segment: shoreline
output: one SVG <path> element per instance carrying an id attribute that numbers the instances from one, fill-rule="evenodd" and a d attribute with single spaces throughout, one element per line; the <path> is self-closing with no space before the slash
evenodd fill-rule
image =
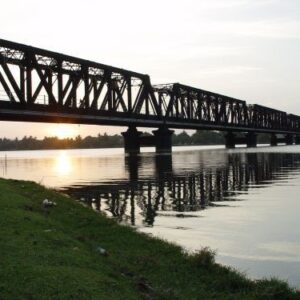
<path id="1" fill-rule="evenodd" d="M 87 147 L 79 148 L 49 148 L 29 149 L 16 149 L 0 150 L 0 152 L 5 152 L 24 151 L 45 151 L 68 150 L 82 150 L 101 149 L 125 149 L 123 148 L 125 147 L 117 145 L 119 146 L 101 147 L 95 147 L 85 148 Z M 195 144 L 177 145 L 175 144 L 171 146 L 174 147 L 186 147 L 201 146 L 205 147 L 214 146 L 221 146 L 225 147 L 225 145 L 223 144 Z M 148 146 L 146 147 L 141 147 L 144 148 L 156 148 L 154 147 Z"/>
<path id="2" fill-rule="evenodd" d="M 193 255 L 186 254 L 180 247 L 165 241 L 138 232 L 133 228 L 118 224 L 114 221 L 78 203 L 66 195 L 43 187 L 33 182 L 0 179 L 0 246 L 1 252 L 0 271 L 0 299 L 165 299 L 300 299 L 300 291 L 290 287 L 286 283 L 276 279 L 264 280 L 251 280 L 229 267 L 214 263 L 214 253 L 206 247 Z M 57 206 L 46 209 L 42 208 L 42 201 L 46 198 L 57 203 Z"/>

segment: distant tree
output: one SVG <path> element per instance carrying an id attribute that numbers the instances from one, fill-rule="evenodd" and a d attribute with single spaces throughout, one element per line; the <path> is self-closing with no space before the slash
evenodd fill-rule
<path id="1" fill-rule="evenodd" d="M 182 132 L 177 135 L 173 135 L 173 144 L 176 145 L 187 145 L 192 143 L 191 137 L 188 135 L 186 131 L 184 131 Z"/>
<path id="2" fill-rule="evenodd" d="M 223 144 L 224 144 L 225 141 L 223 133 L 218 132 L 218 131 L 198 130 L 192 135 L 192 137 L 191 138 L 194 144 L 201 145 Z"/>
<path id="3" fill-rule="evenodd" d="M 122 147 L 124 143 L 122 136 L 117 134 L 109 135 L 107 133 L 101 134 L 100 133 L 96 136 L 87 136 L 83 138 L 79 135 L 74 138 L 59 139 L 58 137 L 45 137 L 40 140 L 35 137 L 29 136 L 25 136 L 21 139 L 16 138 L 12 140 L 5 138 L 0 138 L 0 150 L 23 150 L 46 149 L 60 149 L 83 148 L 101 148 Z M 194 145 L 217 144 L 224 144 L 224 138 L 223 133 L 215 131 L 199 130 L 190 136 L 186 131 L 173 135 L 173 145 L 189 145 L 196 144 Z M 270 137 L 266 135 L 260 135 L 258 140 L 265 141 Z M 150 132 L 143 132 L 143 135 L 147 136 L 151 136 Z"/>

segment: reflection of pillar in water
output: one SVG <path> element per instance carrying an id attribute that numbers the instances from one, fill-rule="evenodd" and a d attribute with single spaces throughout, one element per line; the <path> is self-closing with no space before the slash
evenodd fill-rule
<path id="1" fill-rule="evenodd" d="M 228 180 L 229 174 L 228 170 L 228 166 L 223 170 L 222 183 L 222 187 L 223 191 L 228 191 L 228 185 L 229 187 Z"/>
<path id="2" fill-rule="evenodd" d="M 120 221 L 121 221 L 125 213 L 126 209 L 126 201 L 121 201 L 119 191 L 112 191 L 111 193 L 110 208 L 109 206 L 112 216 L 116 218 Z"/>
<path id="3" fill-rule="evenodd" d="M 216 171 L 215 180 L 216 181 L 215 188 L 215 193 L 218 200 L 222 200 L 221 197 L 221 180 L 222 180 L 221 176 L 221 172 L 218 168 Z"/>
<path id="4" fill-rule="evenodd" d="M 208 174 L 208 181 L 207 179 L 208 184 L 209 196 L 208 195 L 209 199 L 208 197 L 209 202 L 213 201 L 213 189 L 212 182 L 212 178 L 211 169 Z"/>
<path id="5" fill-rule="evenodd" d="M 195 176 L 192 174 L 191 174 L 188 179 L 188 183 L 189 197 L 189 204 L 190 208 L 194 210 L 196 202 L 195 185 L 195 180 L 194 182 Z"/>
<path id="6" fill-rule="evenodd" d="M 165 175 L 168 174 L 172 173 L 173 170 L 172 165 L 172 155 L 170 154 L 166 154 L 164 155 L 156 155 L 155 159 L 155 163 L 156 175 L 158 178 L 159 179 L 166 177 Z"/>
<path id="7" fill-rule="evenodd" d="M 156 214 L 156 212 L 152 204 L 152 186 L 150 182 L 147 184 L 147 188 L 146 207 L 146 212 L 145 223 L 151 226 L 153 226 Z"/>
<path id="8" fill-rule="evenodd" d="M 181 183 L 181 178 L 179 178 L 175 181 L 177 181 L 176 186 L 177 190 L 176 195 L 173 199 L 173 203 L 175 211 L 181 211 L 182 208 L 181 207 L 182 192 Z"/>
<path id="9" fill-rule="evenodd" d="M 164 210 L 165 200 L 165 187 L 166 181 L 164 180 L 158 180 L 156 188 L 157 188 L 156 195 L 155 199 L 157 208 L 155 209 L 158 209 L 160 203 L 161 205 L 161 210 Z"/>
<path id="10" fill-rule="evenodd" d="M 250 180 L 253 182 L 257 182 L 259 177 L 259 166 L 257 153 L 248 153 L 247 157 L 247 161 L 249 165 L 250 176 Z"/>
<path id="11" fill-rule="evenodd" d="M 248 162 L 245 166 L 244 170 L 245 174 L 244 178 L 245 176 L 245 185 L 249 185 L 248 184 L 250 180 L 249 166 Z"/>
<path id="12" fill-rule="evenodd" d="M 137 181 L 138 179 L 138 170 L 140 165 L 141 157 L 138 155 L 131 155 L 125 157 L 125 168 L 128 173 L 129 173 L 129 177 L 130 181 Z"/>
<path id="13" fill-rule="evenodd" d="M 131 188 L 130 189 L 130 193 L 129 191 L 130 197 L 130 207 L 131 205 L 130 215 L 131 225 L 135 226 L 135 191 L 133 187 Z"/>
<path id="14" fill-rule="evenodd" d="M 205 206 L 205 194 L 204 183 L 204 179 L 203 170 L 201 170 L 201 172 L 199 176 L 199 181 L 200 197 L 200 204 L 203 209 Z"/>
<path id="15" fill-rule="evenodd" d="M 176 178 L 173 178 L 171 189 L 171 197 L 174 199 L 176 196 Z"/>
<path id="16" fill-rule="evenodd" d="M 238 165 L 238 189 L 241 190 L 244 183 L 244 176 L 243 167 L 240 160 L 237 161 Z"/>

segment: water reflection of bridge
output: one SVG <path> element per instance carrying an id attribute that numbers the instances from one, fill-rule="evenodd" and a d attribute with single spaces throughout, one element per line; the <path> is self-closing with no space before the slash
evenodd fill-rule
<path id="1" fill-rule="evenodd" d="M 195 216 L 194 212 L 210 207 L 226 205 L 225 201 L 233 201 L 239 199 L 236 196 L 247 192 L 249 188 L 253 187 L 257 188 L 272 184 L 279 180 L 285 179 L 289 172 L 298 168 L 300 161 L 300 154 L 264 153 L 232 153 L 227 155 L 227 160 L 224 165 L 216 167 L 201 167 L 199 170 L 181 174 L 172 171 L 172 156 L 140 157 L 136 158 L 126 157 L 126 166 L 130 180 L 110 183 L 102 183 L 98 185 L 76 186 L 64 190 L 98 211 L 102 211 L 121 222 L 135 225 L 141 222 L 145 225 L 153 225 L 157 215 L 162 214 L 180 217 Z M 155 160 L 156 176 L 149 178 L 139 179 L 139 170 L 142 165 L 154 163 L 150 159 Z"/>

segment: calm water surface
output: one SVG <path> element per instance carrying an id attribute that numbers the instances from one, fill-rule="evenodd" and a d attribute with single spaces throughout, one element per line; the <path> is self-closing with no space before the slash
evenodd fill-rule
<path id="1" fill-rule="evenodd" d="M 72 195 L 77 199 L 119 221 L 136 227 L 141 231 L 175 242 L 192 251 L 206 245 L 218 251 L 217 261 L 237 268 L 255 278 L 275 276 L 289 281 L 292 285 L 300 287 L 300 164 L 300 146 L 279 146 L 277 147 L 260 147 L 256 149 L 244 149 L 226 150 L 221 147 L 175 147 L 172 155 L 155 155 L 152 149 L 145 148 L 140 156 L 133 158 L 125 157 L 122 149 L 106 149 L 0 152 L 0 169 L 2 177 L 30 180 L 61 190 Z"/>

